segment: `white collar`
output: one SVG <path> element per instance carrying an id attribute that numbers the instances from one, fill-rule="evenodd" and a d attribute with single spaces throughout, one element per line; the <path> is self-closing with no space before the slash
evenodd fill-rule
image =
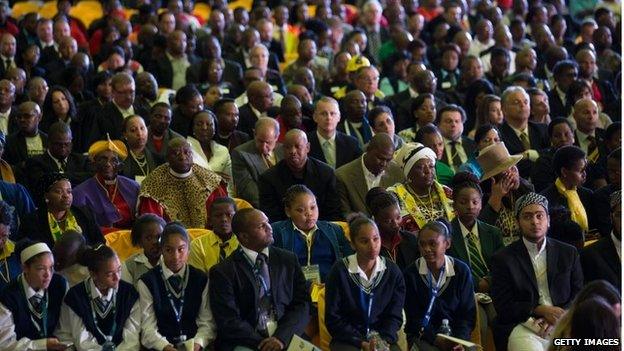
<path id="1" fill-rule="evenodd" d="M 259 118 L 266 114 L 261 113 L 261 112 L 254 107 L 250 102 L 249 105 L 251 109 L 255 116 Z"/>
<path id="2" fill-rule="evenodd" d="M 13 58 L 15 57 L 7 57 L 3 55 L 0 55 L 0 59 L 1 58 L 3 63 L 7 60 L 11 60 L 13 63 L 15 59 Z"/>
<path id="3" fill-rule="evenodd" d="M 125 113 L 134 114 L 134 108 L 132 104 L 128 109 L 124 109 L 117 104 L 114 100 L 111 100 L 118 110 L 124 115 Z"/>
<path id="4" fill-rule="evenodd" d="M 444 269 L 446 277 L 449 278 L 455 275 L 454 269 L 454 265 L 449 256 L 445 255 L 445 258 Z M 421 257 L 417 259 L 418 269 L 418 271 L 420 275 L 426 275 L 429 273 L 429 269 L 424 258 Z"/>
<path id="5" fill-rule="evenodd" d="M 579 138 L 579 142 L 581 141 L 585 141 L 590 136 L 594 136 L 595 138 L 595 130 L 593 134 L 587 134 L 583 132 L 578 129 L 576 131 L 578 134 Z"/>
<path id="6" fill-rule="evenodd" d="M 175 177 L 184 179 L 190 177 L 193 171 L 192 170 L 192 169 L 185 173 L 178 173 L 174 171 L 173 170 L 170 166 L 169 169 L 169 173 Z"/>
<path id="7" fill-rule="evenodd" d="M 161 266 L 163 273 L 164 279 L 166 280 L 175 275 L 182 277 L 184 277 L 185 274 L 187 269 L 187 264 L 184 264 L 183 268 L 178 271 L 180 272 L 175 273 L 168 268 L 164 262 L 163 258 L 161 257 L 159 264 Z"/>
<path id="8" fill-rule="evenodd" d="M 335 130 L 333 134 L 329 139 L 324 138 L 317 130 L 316 133 L 318 138 L 321 145 L 322 146 L 327 140 L 331 144 L 333 145 L 335 141 L 336 135 L 337 134 Z"/>
<path id="9" fill-rule="evenodd" d="M 4 113 L 0 112 L 0 117 L 3 118 L 8 118 L 10 115 L 12 107 L 8 107 L 10 108 Z"/>
<path id="10" fill-rule="evenodd" d="M 544 238 L 544 240 L 542 246 L 538 251 L 537 244 L 536 244 L 527 240 L 526 238 L 522 237 L 523 242 L 528 251 L 528 252 L 532 259 L 536 258 L 544 252 L 545 252 L 546 246 L 546 242 L 547 238 Z"/>
<path id="11" fill-rule="evenodd" d="M 93 300 L 97 298 L 99 298 L 104 301 L 111 301 L 113 297 L 115 289 L 108 289 L 106 296 L 102 295 L 95 285 L 95 284 L 92 278 L 88 278 L 88 280 L 90 287 L 90 298 Z"/>
<path id="12" fill-rule="evenodd" d="M 443 137 L 444 140 L 446 145 L 450 145 L 453 142 L 455 142 L 456 145 L 462 145 L 462 140 L 461 135 L 460 135 L 457 140 L 452 140 L 445 137 Z"/>
<path id="13" fill-rule="evenodd" d="M 365 281 L 371 282 L 378 274 L 382 272 L 386 269 L 386 265 L 384 261 L 378 256 L 376 259 L 375 265 L 372 273 L 370 279 L 368 278 L 366 274 L 359 266 L 357 260 L 357 254 L 353 254 L 347 257 L 348 263 L 348 272 L 352 274 L 356 274 Z"/>
<path id="14" fill-rule="evenodd" d="M 464 224 L 460 221 L 458 220 L 463 238 L 465 238 L 469 235 L 467 234 L 473 233 L 477 238 L 479 237 L 478 232 L 478 226 L 476 221 L 475 219 L 475 223 L 472 229 L 470 230 L 464 226 Z"/>
<path id="15" fill-rule="evenodd" d="M 239 245 L 243 251 L 244 253 L 251 262 L 255 263 L 258 255 L 258 252 L 252 250 L 246 247 L 239 243 Z M 269 249 L 270 248 L 266 247 L 261 252 L 266 255 L 267 259 L 269 256 Z"/>
<path id="16" fill-rule="evenodd" d="M 419 95 L 419 93 L 410 86 L 409 89 L 409 91 L 410 97 L 414 99 L 418 97 Z"/>
<path id="17" fill-rule="evenodd" d="M 56 158 L 52 155 L 51 154 L 49 151 L 49 149 L 46 150 L 46 151 L 51 158 L 58 164 L 56 165 L 60 165 L 61 162 L 65 160 L 61 160 Z"/>
<path id="18" fill-rule="evenodd" d="M 380 178 L 384 175 L 385 171 L 386 170 L 382 170 L 378 175 L 375 175 L 367 169 L 367 168 L 364 161 L 364 157 L 366 153 L 366 152 L 360 157 L 361 163 L 361 164 L 365 178 L 371 180 L 376 180 Z"/>
<path id="19" fill-rule="evenodd" d="M 150 269 L 154 267 L 149 261 L 149 260 L 143 252 L 141 252 L 134 257 L 133 261 L 144 265 Z"/>
<path id="20" fill-rule="evenodd" d="M 292 220 L 291 220 L 293 226 L 293 230 L 294 228 L 295 232 L 299 232 L 301 234 L 305 237 L 308 238 L 314 235 L 314 233 L 318 230 L 318 226 L 315 224 L 313 228 L 307 233 L 297 227 Z"/>
<path id="21" fill-rule="evenodd" d="M 22 273 L 21 277 L 21 281 L 27 300 L 34 296 L 35 295 L 37 295 L 43 298 L 45 295 L 45 289 L 40 289 L 36 291 L 29 285 Z"/>
<path id="22" fill-rule="evenodd" d="M 514 127 L 510 124 L 508 123 L 509 126 L 519 138 L 522 133 L 526 133 L 528 137 L 529 133 L 528 123 L 527 126 L 524 130 L 518 129 Z"/>

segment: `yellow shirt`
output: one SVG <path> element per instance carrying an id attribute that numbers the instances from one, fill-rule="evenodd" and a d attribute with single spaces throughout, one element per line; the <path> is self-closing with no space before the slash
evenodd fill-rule
<path id="1" fill-rule="evenodd" d="M 189 257 L 187 262 L 192 266 L 205 272 L 208 272 L 211 267 L 219 263 L 219 259 L 220 245 L 222 241 L 214 232 L 210 231 L 208 234 L 200 236 L 191 242 Z M 225 248 L 226 256 L 230 256 L 239 246 L 238 240 L 234 234 L 226 243 L 228 244 Z"/>

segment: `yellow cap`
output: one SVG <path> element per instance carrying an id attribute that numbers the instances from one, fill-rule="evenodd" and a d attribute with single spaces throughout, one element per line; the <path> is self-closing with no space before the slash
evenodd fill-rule
<path id="1" fill-rule="evenodd" d="M 112 140 L 110 139 L 98 141 L 92 144 L 89 149 L 88 152 L 89 157 L 92 158 L 101 152 L 109 150 L 114 152 L 123 160 L 127 159 L 128 153 L 127 148 L 123 142 L 119 140 Z"/>
<path id="2" fill-rule="evenodd" d="M 371 65 L 369 60 L 365 57 L 361 55 L 360 55 L 352 57 L 347 64 L 347 68 L 346 68 L 348 73 L 354 72 L 361 68 L 362 67 L 368 67 Z"/>

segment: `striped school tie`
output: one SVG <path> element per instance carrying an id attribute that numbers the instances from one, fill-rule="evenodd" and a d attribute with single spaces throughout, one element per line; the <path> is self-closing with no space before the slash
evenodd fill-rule
<path id="1" fill-rule="evenodd" d="M 470 263 L 471 269 L 474 277 L 479 279 L 475 279 L 475 284 L 477 284 L 480 279 L 487 275 L 489 271 L 487 267 L 479 249 L 478 242 L 477 238 L 475 234 L 471 232 L 467 236 L 467 245 Z"/>

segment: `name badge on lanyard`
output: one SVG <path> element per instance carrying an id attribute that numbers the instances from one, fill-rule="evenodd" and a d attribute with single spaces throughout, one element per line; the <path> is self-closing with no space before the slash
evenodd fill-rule
<path id="1" fill-rule="evenodd" d="M 315 264 L 314 265 L 310 265 L 304 266 L 302 268 L 303 273 L 306 280 L 315 283 L 321 283 L 320 274 L 320 269 L 319 265 Z"/>

